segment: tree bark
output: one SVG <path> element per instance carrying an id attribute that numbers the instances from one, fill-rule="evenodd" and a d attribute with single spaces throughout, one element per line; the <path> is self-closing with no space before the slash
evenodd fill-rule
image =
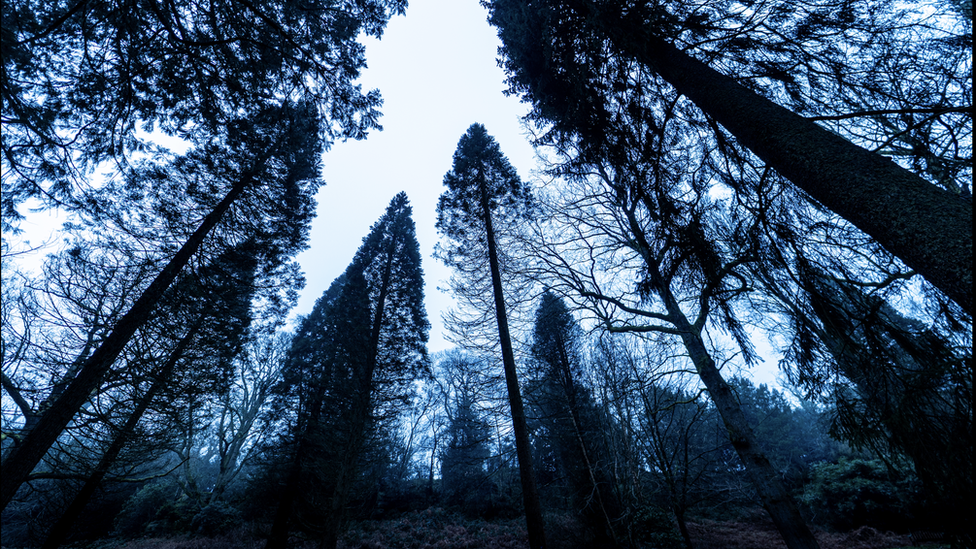
<path id="1" fill-rule="evenodd" d="M 763 506 L 769 514 L 789 549 L 819 549 L 819 545 L 800 513 L 792 497 L 783 484 L 778 473 L 763 453 L 752 429 L 729 385 L 725 382 L 708 351 L 699 329 L 691 325 L 666 287 L 658 292 L 664 302 L 672 322 L 679 332 L 685 347 L 700 377 L 725 424 L 730 441 L 742 461 L 748 475 L 759 496 Z"/>
<path id="2" fill-rule="evenodd" d="M 576 8 L 590 14 L 598 29 L 618 48 L 654 71 L 724 127 L 746 147 L 814 200 L 830 209 L 876 240 L 887 250 L 923 276 L 971 314 L 972 310 L 972 202 L 928 182 L 885 157 L 862 148 L 765 98 L 681 51 L 655 35 L 643 26 L 600 10 L 585 2 L 586 6 Z"/>
<path id="3" fill-rule="evenodd" d="M 778 473 L 763 453 L 752 429 L 729 385 L 724 380 L 709 352 L 702 335 L 702 327 L 689 321 L 671 290 L 671 280 L 661 274 L 657 260 L 650 253 L 651 249 L 633 209 L 624 209 L 630 232 L 635 236 L 634 245 L 644 261 L 651 286 L 662 302 L 666 313 L 666 319 L 674 328 L 674 333 L 681 339 L 696 370 L 725 424 L 730 441 L 740 458 L 751 482 L 756 489 L 763 506 L 769 514 L 789 549 L 819 549 L 819 545 L 800 513 L 796 503 L 783 484 Z M 707 313 L 707 308 L 700 313 L 700 318 L 704 318 Z"/>
<path id="4" fill-rule="evenodd" d="M 196 252 L 223 215 L 245 190 L 273 152 L 269 150 L 257 163 L 254 170 L 244 173 L 241 178 L 205 218 L 199 226 L 136 301 L 125 315 L 120 318 L 111 333 L 85 362 L 80 371 L 65 390 L 42 415 L 20 445 L 13 450 L 3 462 L 0 486 L 0 511 L 6 507 L 17 491 L 92 393 L 97 391 L 103 378 L 132 336 L 149 318 L 159 299 Z"/>
<path id="5" fill-rule="evenodd" d="M 519 387 L 502 286 L 486 185 L 483 175 L 478 182 L 481 198 L 480 200 L 486 227 L 486 235 L 497 322 L 507 388 L 512 418 L 523 496 L 529 540 L 530 549 L 544 549 L 546 544 L 541 502 L 532 466 L 531 449 L 524 407 Z"/>

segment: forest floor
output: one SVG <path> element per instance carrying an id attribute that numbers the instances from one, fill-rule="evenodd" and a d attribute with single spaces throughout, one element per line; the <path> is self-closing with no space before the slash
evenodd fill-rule
<path id="1" fill-rule="evenodd" d="M 489 521 L 463 518 L 440 510 L 428 510 L 408 514 L 396 519 L 359 523 L 344 534 L 339 545 L 339 549 L 528 549 L 523 519 Z M 689 529 L 696 549 L 785 549 L 785 545 L 769 520 L 752 519 L 745 521 L 701 521 L 689 523 Z M 223 535 L 212 537 L 179 536 L 147 538 L 127 541 L 107 540 L 71 547 L 90 549 L 263 549 L 265 541 L 254 527 L 242 527 Z M 847 533 L 815 532 L 822 549 L 914 549 L 909 536 L 882 532 L 866 526 Z M 574 548 L 580 544 L 573 527 L 553 521 L 547 529 L 550 545 L 557 548 Z M 318 543 L 293 538 L 292 548 L 315 549 Z M 926 545 L 923 549 L 939 549 L 938 545 Z"/>

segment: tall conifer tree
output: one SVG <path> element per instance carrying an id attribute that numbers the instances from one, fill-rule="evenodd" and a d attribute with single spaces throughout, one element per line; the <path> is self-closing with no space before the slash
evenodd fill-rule
<path id="1" fill-rule="evenodd" d="M 596 466 L 596 462 L 608 456 L 600 454 L 595 434 L 601 430 L 589 390 L 581 383 L 580 330 L 574 318 L 562 300 L 550 291 L 545 291 L 542 296 L 535 318 L 532 352 L 540 370 L 539 386 L 532 400 L 542 414 L 540 418 L 551 436 L 566 478 L 573 493 L 572 502 L 580 512 L 588 526 L 593 529 L 598 545 L 607 547 L 620 545 L 621 540 L 615 527 L 620 518 L 619 509 L 615 506 L 610 488 L 612 484 Z"/>
<path id="2" fill-rule="evenodd" d="M 470 283 L 483 281 L 486 274 L 490 277 L 495 313 L 516 444 L 530 546 L 534 549 L 546 547 L 541 504 L 532 467 L 531 449 L 523 402 L 518 382 L 505 302 L 499 258 L 496 224 L 511 226 L 530 215 L 532 202 L 531 195 L 484 126 L 476 123 L 471 126 L 460 140 L 454 156 L 452 169 L 445 175 L 444 184 L 448 189 L 439 198 L 437 228 L 444 238 L 438 249 L 439 257 Z M 487 260 L 489 272 L 473 269 L 472 265 L 483 264 Z M 464 282 L 456 277 L 455 290 Z"/>
<path id="3" fill-rule="evenodd" d="M 328 289 L 298 330 L 285 366 L 285 377 L 299 401 L 295 456 L 267 547 L 285 547 L 292 517 L 300 527 L 322 536 L 323 546 L 335 548 L 347 499 L 356 480 L 358 462 L 371 431 L 389 410 L 386 404 L 405 395 L 411 380 L 428 371 L 427 341 L 429 326 L 423 304 L 423 275 L 410 204 L 404 192 L 393 198 L 385 214 L 375 223 L 347 269 Z M 319 501 L 314 506 L 302 496 Z"/>

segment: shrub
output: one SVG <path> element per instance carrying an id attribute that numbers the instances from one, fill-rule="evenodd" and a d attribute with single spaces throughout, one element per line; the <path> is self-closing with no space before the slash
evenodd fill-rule
<path id="1" fill-rule="evenodd" d="M 135 537 L 141 535 L 149 524 L 155 520 L 160 509 L 170 501 L 172 492 L 166 484 L 157 482 L 148 484 L 144 486 L 129 498 L 122 510 L 115 518 L 115 529 L 116 533 L 125 537 Z"/>
<path id="2" fill-rule="evenodd" d="M 190 527 L 194 534 L 206 536 L 210 537 L 226 533 L 231 530 L 241 525 L 243 521 L 240 513 L 237 509 L 222 501 L 218 501 L 208 505 L 193 517 Z"/>
<path id="3" fill-rule="evenodd" d="M 814 521 L 838 531 L 847 531 L 863 526 L 899 531 L 910 525 L 915 504 L 919 499 L 917 478 L 911 475 L 891 471 L 881 460 L 850 459 L 842 458 L 837 464 L 822 462 L 813 465 L 810 483 L 806 486 L 801 501 Z"/>
<path id="4" fill-rule="evenodd" d="M 680 549 L 684 547 L 684 542 L 676 527 L 672 514 L 659 508 L 648 506 L 638 510 L 635 514 L 631 529 L 631 535 L 635 542 L 659 549 Z"/>

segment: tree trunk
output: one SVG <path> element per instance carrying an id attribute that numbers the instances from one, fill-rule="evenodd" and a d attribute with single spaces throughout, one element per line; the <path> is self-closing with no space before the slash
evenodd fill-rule
<path id="1" fill-rule="evenodd" d="M 502 286 L 486 185 L 483 178 L 478 182 L 481 196 L 481 204 L 486 226 L 486 235 L 497 322 L 507 388 L 513 423 L 513 427 L 523 495 L 530 549 L 544 549 L 546 544 L 541 502 L 532 466 L 531 449 L 524 407 L 519 387 Z"/>
<path id="2" fill-rule="evenodd" d="M 166 362 L 157 374 L 156 379 L 141 399 L 102 457 L 92 473 L 85 482 L 81 490 L 77 493 L 69 506 L 49 532 L 42 549 L 56 549 L 64 543 L 71 528 L 91 498 L 134 431 L 136 426 L 158 392 L 167 385 L 177 364 L 201 326 L 204 316 L 201 316 L 187 334 L 183 337 Z"/>
<path id="3" fill-rule="evenodd" d="M 560 373 L 562 377 L 561 384 L 564 390 L 574 433 L 584 465 L 587 471 L 592 488 L 592 492 L 605 525 L 610 544 L 615 548 L 619 545 L 613 523 L 604 503 L 601 486 L 597 480 L 593 465 L 590 461 L 582 431 L 578 405 L 576 398 L 576 385 L 573 377 L 568 353 L 561 335 L 557 331 L 556 336 L 556 345 L 558 353 Z"/>
<path id="4" fill-rule="evenodd" d="M 301 475 L 301 461 L 304 451 L 304 437 L 298 443 L 298 447 L 296 451 L 296 456 L 290 467 L 281 499 L 277 508 L 269 537 L 264 549 L 285 549 L 287 545 L 292 509 L 299 490 Z"/>
<path id="5" fill-rule="evenodd" d="M 98 390 L 102 380 L 118 356 L 134 334 L 147 320 L 165 291 L 189 261 L 224 214 L 241 195 L 273 152 L 269 150 L 257 161 L 254 171 L 246 172 L 227 194 L 204 219 L 200 225 L 141 295 L 126 314 L 119 319 L 112 332 L 85 362 L 77 376 L 65 390 L 40 417 L 32 430 L 26 435 L 22 444 L 13 450 L 3 463 L 0 487 L 0 510 L 4 509 L 27 478 L 92 393 Z"/>
<path id="6" fill-rule="evenodd" d="M 778 473 L 761 450 L 751 427 L 730 387 L 724 380 L 710 355 L 698 329 L 687 320 L 670 291 L 663 284 L 658 292 L 665 304 L 671 321 L 677 330 L 701 379 L 724 422 L 731 442 L 740 458 L 753 485 L 756 489 L 764 508 L 769 514 L 789 549 L 819 549 L 819 544 L 800 514 L 795 502 L 783 484 Z"/>
<path id="7" fill-rule="evenodd" d="M 689 531 L 687 525 L 684 506 L 676 505 L 673 506 L 673 510 L 680 534 L 687 549 L 694 549 L 694 545 Z"/>
<path id="8" fill-rule="evenodd" d="M 671 280 L 660 273 L 658 261 L 650 253 L 651 247 L 647 241 L 640 223 L 633 208 L 623 208 L 630 231 L 635 236 L 634 245 L 644 262 L 651 287 L 661 300 L 666 311 L 666 319 L 674 328 L 673 333 L 680 337 L 686 350 L 726 427 L 730 441 L 740 458 L 751 482 L 756 489 L 762 503 L 780 532 L 789 549 L 819 549 L 819 544 L 800 514 L 795 502 L 783 484 L 778 474 L 761 450 L 754 433 L 735 396 L 716 366 L 702 337 L 702 327 L 688 320 L 671 290 Z M 708 309 L 700 311 L 700 318 L 705 318 Z"/>
<path id="9" fill-rule="evenodd" d="M 620 49 L 654 71 L 723 126 L 745 146 L 815 201 L 827 207 L 875 239 L 886 249 L 923 276 L 971 314 L 972 310 L 972 202 L 928 182 L 884 157 L 858 146 L 748 89 L 681 51 L 644 28 L 642 23 L 633 23 L 602 11 L 587 2 L 581 11 L 590 11 L 598 28 Z"/>

